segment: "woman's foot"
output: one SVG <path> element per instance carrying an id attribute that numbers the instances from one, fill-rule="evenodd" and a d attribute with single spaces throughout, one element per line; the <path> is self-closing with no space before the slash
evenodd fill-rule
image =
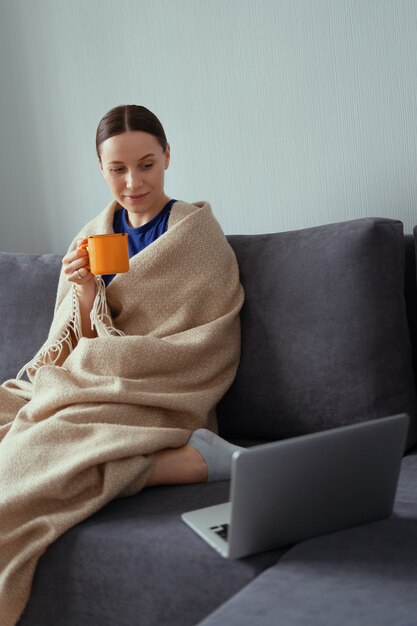
<path id="1" fill-rule="evenodd" d="M 193 432 L 188 442 L 188 446 L 194 448 L 200 452 L 207 466 L 208 473 L 207 482 L 225 480 L 229 480 L 231 475 L 231 465 L 233 453 L 241 448 L 228 442 L 213 432 L 207 429 L 202 428 Z"/>
<path id="2" fill-rule="evenodd" d="M 189 484 L 225 480 L 230 480 L 232 454 L 241 448 L 226 441 L 208 429 L 199 429 L 193 432 L 187 444 L 180 448 L 162 450 L 154 454 L 154 467 L 146 486 L 177 484 Z"/>

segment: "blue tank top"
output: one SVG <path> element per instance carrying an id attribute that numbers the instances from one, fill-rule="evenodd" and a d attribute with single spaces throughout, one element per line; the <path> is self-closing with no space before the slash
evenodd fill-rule
<path id="1" fill-rule="evenodd" d="M 113 223 L 113 228 L 115 233 L 128 233 L 128 237 L 129 259 L 143 250 L 161 236 L 167 229 L 170 212 L 172 207 L 176 200 L 172 198 L 164 207 L 153 219 L 139 227 L 134 228 L 129 225 L 127 212 L 125 208 L 115 212 Z M 116 275 L 103 275 L 102 278 L 107 286 Z"/>

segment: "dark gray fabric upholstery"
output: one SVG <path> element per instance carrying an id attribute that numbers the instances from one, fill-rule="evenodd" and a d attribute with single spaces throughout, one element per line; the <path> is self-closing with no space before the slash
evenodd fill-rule
<path id="1" fill-rule="evenodd" d="M 414 626 L 417 622 L 417 595 L 416 591 L 417 569 L 417 454 L 404 458 L 394 514 L 391 518 L 300 543 L 289 551 L 277 564 L 268 570 L 202 622 L 199 626 L 275 626 L 279 624 L 287 626 L 332 626 L 339 624 L 346 626 Z"/>
<path id="2" fill-rule="evenodd" d="M 14 378 L 23 365 L 32 357 L 46 339 L 52 317 L 61 262 L 61 257 L 54 255 L 37 255 L 6 253 L 0 252 L 0 383 L 10 378 Z"/>
<path id="3" fill-rule="evenodd" d="M 415 243 L 413 235 L 404 235 L 405 253 L 405 298 L 412 350 L 413 363 L 416 383 L 417 381 L 417 296 L 416 273 L 416 262 Z"/>
<path id="4" fill-rule="evenodd" d="M 30 602 L 19 626 L 120 626 L 168 624 L 185 626 L 198 623 L 224 603 L 205 623 L 212 625 L 321 624 L 349 623 L 350 608 L 392 605 L 389 624 L 408 624 L 408 614 L 417 615 L 411 587 L 416 576 L 415 541 L 416 473 L 412 454 L 404 460 L 395 519 L 306 542 L 288 550 L 273 551 L 236 561 L 224 560 L 181 521 L 181 512 L 227 500 L 228 482 L 149 489 L 132 498 L 117 500 L 69 531 L 46 550 L 37 568 Z M 417 345 L 415 279 L 413 237 L 406 238 L 406 309 L 404 298 L 404 241 L 400 222 L 368 219 L 287 233 L 228 237 L 238 257 L 247 299 L 242 314 L 242 359 L 234 385 L 219 406 L 219 426 L 223 435 L 238 441 L 276 439 L 401 411 L 408 411 L 414 420 L 409 442 L 415 439 L 415 392 L 409 338 Z M 41 256 L 0 253 L 0 381 L 14 376 L 45 340 L 51 320 L 61 257 L 49 255 Z M 381 590 L 385 584 L 396 599 L 384 601 Z M 380 612 L 368 613 L 373 618 L 365 624 L 380 623 Z"/>
<path id="5" fill-rule="evenodd" d="M 115 501 L 87 520 L 68 532 L 49 548 L 40 561 L 35 577 L 31 598 L 25 614 L 18 626 L 131 626 L 135 624 L 146 626 L 158 626 L 170 624 L 192 626 L 274 563 L 284 551 L 273 551 L 237 561 L 225 560 L 193 532 L 180 518 L 182 512 L 228 500 L 229 481 L 201 485 L 164 487 L 148 489 L 133 497 Z"/>
<path id="6" fill-rule="evenodd" d="M 220 433 L 229 438 L 283 438 L 404 411 L 412 417 L 408 446 L 417 441 L 415 385 L 404 296 L 404 240 L 401 222 L 369 218 L 297 231 L 266 235 L 232 236 L 229 240 L 237 255 L 246 296 L 242 314 L 242 355 L 235 382 L 218 407 Z"/>

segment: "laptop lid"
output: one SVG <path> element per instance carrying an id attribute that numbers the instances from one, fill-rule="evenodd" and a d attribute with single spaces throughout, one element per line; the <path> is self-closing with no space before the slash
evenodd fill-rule
<path id="1" fill-rule="evenodd" d="M 294 543 L 305 539 L 385 517 L 391 514 L 404 450 L 409 419 L 405 413 L 341 427 L 257 446 L 233 453 L 230 500 L 231 512 L 227 556 L 234 558 Z"/>

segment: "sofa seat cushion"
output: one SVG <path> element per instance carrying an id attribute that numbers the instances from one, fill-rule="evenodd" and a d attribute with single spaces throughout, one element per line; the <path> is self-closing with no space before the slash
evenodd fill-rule
<path id="1" fill-rule="evenodd" d="M 278 563 L 263 573 L 255 580 L 206 619 L 200 622 L 200 626 L 275 626 L 280 623 L 289 626 L 321 626 L 339 624 L 346 626 L 370 625 L 387 626 L 415 626 L 417 613 L 417 596 L 415 582 L 417 578 L 417 453 L 405 457 L 403 461 L 393 516 L 386 519 L 302 542 L 288 551 Z"/>
<path id="2" fill-rule="evenodd" d="M 182 512 L 227 501 L 229 493 L 229 481 L 195 485 L 148 488 L 134 497 L 116 500 L 82 523 L 70 530 L 50 547 L 40 560 L 35 576 L 31 598 L 19 626 L 131 626 L 138 623 L 148 626 L 166 624 L 182 626 L 193 625 L 250 582 L 261 572 L 275 563 L 286 550 L 276 550 L 236 561 L 224 559 L 192 531 L 180 518 Z"/>
<path id="3" fill-rule="evenodd" d="M 404 239 L 402 223 L 394 220 L 367 218 L 291 232 L 264 235 L 230 236 L 229 240 L 236 253 L 246 296 L 242 312 L 242 354 L 235 381 L 218 406 L 219 431 L 228 438 L 284 438 L 405 411 L 412 417 L 407 446 L 417 441 L 415 384 L 404 292 Z"/>

